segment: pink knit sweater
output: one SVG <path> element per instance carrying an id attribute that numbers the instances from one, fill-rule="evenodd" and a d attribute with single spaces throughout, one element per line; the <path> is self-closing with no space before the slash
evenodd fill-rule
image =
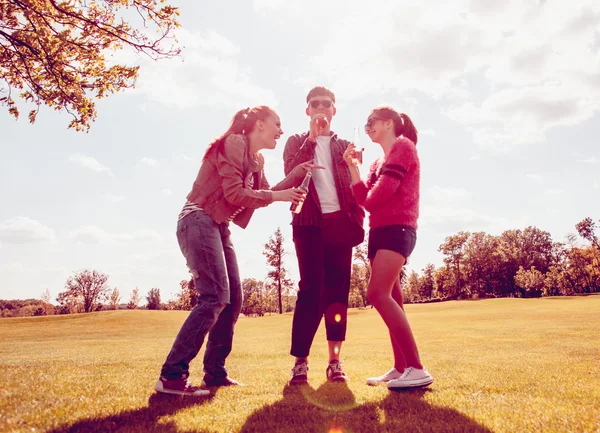
<path id="1" fill-rule="evenodd" d="M 420 184 L 420 164 L 415 144 L 407 138 L 400 137 L 394 144 L 388 156 L 380 158 L 371 165 L 368 180 L 353 185 L 353 192 L 358 203 L 369 212 L 369 226 L 373 228 L 390 225 L 404 225 L 417 229 L 417 222 L 419 214 Z"/>

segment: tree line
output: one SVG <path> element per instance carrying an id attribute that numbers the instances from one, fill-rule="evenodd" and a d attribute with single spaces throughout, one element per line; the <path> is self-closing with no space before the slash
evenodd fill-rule
<path id="1" fill-rule="evenodd" d="M 497 236 L 481 232 L 462 231 L 447 237 L 437 250 L 443 254 L 443 265 L 437 268 L 432 264 L 426 265 L 420 272 L 412 271 L 401 276 L 406 302 L 426 302 L 493 297 L 523 297 L 562 296 L 600 292 L 600 246 L 597 223 L 586 217 L 575 226 L 577 233 L 569 234 L 564 242 L 553 242 L 550 233 L 531 226 L 524 229 L 507 230 Z M 67 279 L 64 291 L 59 293 L 56 299 L 58 305 L 52 305 L 49 290 L 45 291 L 40 299 L 0 301 L 0 317 L 33 316 L 57 314 L 85 313 L 94 311 L 138 308 L 143 299 L 138 287 L 131 292 L 128 302 L 122 302 L 119 290 L 108 286 L 108 275 L 95 270 L 82 270 Z M 263 281 L 248 277 L 242 281 L 243 301 L 242 314 L 248 316 L 261 316 L 293 311 L 296 299 L 296 288 L 285 265 L 286 253 L 281 228 L 277 229 L 264 246 L 263 252 L 268 271 Z M 349 304 L 351 308 L 368 307 L 367 288 L 371 270 L 365 242 L 354 249 Z M 197 304 L 198 294 L 192 279 L 180 281 L 178 293 L 171 299 L 163 304 L 159 288 L 151 288 L 146 294 L 143 308 L 151 310 L 190 310 Z"/>
<path id="2" fill-rule="evenodd" d="M 600 247 L 597 234 L 598 226 L 591 218 L 586 218 L 575 225 L 577 233 L 568 234 L 564 242 L 554 242 L 549 233 L 532 226 L 522 229 L 508 230 L 497 236 L 481 232 L 460 232 L 446 238 L 439 248 L 444 257 L 442 266 L 437 268 L 430 263 L 419 273 L 413 271 L 404 276 L 404 290 L 408 300 L 413 302 L 490 297 L 526 297 L 561 296 L 591 293 L 600 291 Z"/>

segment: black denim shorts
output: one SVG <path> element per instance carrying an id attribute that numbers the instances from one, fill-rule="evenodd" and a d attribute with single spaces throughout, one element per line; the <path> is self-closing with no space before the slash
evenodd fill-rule
<path id="1" fill-rule="evenodd" d="M 417 236 L 416 230 L 410 227 L 402 225 L 390 225 L 388 226 L 378 227 L 370 229 L 368 243 L 368 258 L 372 260 L 375 256 L 378 250 L 382 249 L 394 251 L 408 258 L 415 248 Z"/>

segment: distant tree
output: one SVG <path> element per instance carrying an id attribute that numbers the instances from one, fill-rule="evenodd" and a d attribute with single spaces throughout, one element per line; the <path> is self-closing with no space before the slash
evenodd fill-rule
<path id="1" fill-rule="evenodd" d="M 161 304 L 160 289 L 156 288 L 151 288 L 146 297 L 147 305 L 147 309 L 150 310 L 160 310 L 161 308 Z"/>
<path id="2" fill-rule="evenodd" d="M 108 287 L 107 286 L 108 275 L 102 273 L 95 270 L 82 270 L 69 277 L 65 284 L 66 291 L 59 293 L 57 300 L 62 305 L 69 305 L 69 309 L 80 303 L 82 306 L 82 311 L 86 313 L 95 311 L 102 301 L 107 298 Z"/>
<path id="3" fill-rule="evenodd" d="M 597 228 L 596 223 L 589 217 L 585 217 L 581 222 L 577 223 L 576 227 L 577 231 L 581 237 L 591 243 L 594 248 L 600 250 L 600 244 L 598 238 L 598 236 L 594 233 Z"/>
<path id="4" fill-rule="evenodd" d="M 36 315 L 49 315 L 54 314 L 54 307 L 51 303 L 51 296 L 50 291 L 48 288 L 42 293 L 41 300 L 43 303 L 43 314 L 40 312 Z"/>
<path id="5" fill-rule="evenodd" d="M 535 227 L 531 226 L 521 230 L 507 230 L 500 235 L 499 240 L 498 251 L 501 263 L 500 266 L 501 284 L 504 295 L 515 296 L 525 296 L 524 292 L 518 288 L 514 281 L 514 277 L 521 266 L 525 269 L 529 269 L 533 266 L 544 275 L 552 264 L 554 246 L 550 234 Z"/>
<path id="6" fill-rule="evenodd" d="M 368 282 L 367 275 L 371 272 L 361 263 L 353 263 L 352 268 L 350 282 L 350 289 L 348 306 L 352 308 L 365 307 L 369 305 L 367 297 L 367 292 Z"/>
<path id="7" fill-rule="evenodd" d="M 446 264 L 436 269 L 434 276 L 437 296 L 442 299 L 453 299 L 457 298 L 456 285 L 454 282 L 454 276 L 452 272 Z"/>
<path id="8" fill-rule="evenodd" d="M 462 231 L 454 235 L 446 237 L 444 243 L 441 244 L 438 250 L 445 255 L 444 262 L 453 274 L 454 282 L 456 285 L 456 292 L 458 296 L 469 295 L 464 292 L 464 282 L 463 269 L 460 267 L 464 259 L 464 248 L 471 233 Z"/>
<path id="9" fill-rule="evenodd" d="M 370 261 L 367 254 L 367 245 L 366 241 L 354 248 L 353 255 L 354 262 L 352 266 L 351 283 L 350 290 L 354 297 L 359 297 L 361 305 L 356 305 L 356 301 L 349 302 L 351 306 L 358 306 L 365 307 L 369 305 L 369 302 L 367 296 L 367 290 L 371 275 L 371 268 Z"/>
<path id="10" fill-rule="evenodd" d="M 270 269 L 267 275 L 268 280 L 270 280 L 268 285 L 272 285 L 277 295 L 277 309 L 280 315 L 283 313 L 282 295 L 288 295 L 293 285 L 292 281 L 288 277 L 288 272 L 285 267 L 283 261 L 285 253 L 283 244 L 284 240 L 279 226 L 274 234 L 265 245 L 263 253 L 267 260 L 267 263 Z"/>
<path id="11" fill-rule="evenodd" d="M 402 289 L 404 293 L 404 298 L 405 303 L 410 303 L 415 302 L 420 300 L 419 289 L 420 280 L 417 272 L 412 271 L 406 275 L 406 276 L 403 280 Z"/>
<path id="12" fill-rule="evenodd" d="M 514 277 L 516 285 L 524 289 L 525 293 L 524 292 L 525 297 L 538 297 L 542 295 L 545 283 L 545 275 L 543 274 L 533 266 L 528 270 L 526 270 L 521 266 Z"/>
<path id="13" fill-rule="evenodd" d="M 140 301 L 141 301 L 141 297 L 139 291 L 140 290 L 136 287 L 132 292 L 130 296 L 130 299 L 127 305 L 128 310 L 129 309 L 137 309 Z"/>
<path id="14" fill-rule="evenodd" d="M 432 298 L 435 292 L 435 266 L 432 264 L 427 264 L 425 268 L 422 270 L 422 274 L 418 286 L 418 291 L 420 298 L 424 300 Z"/>
<path id="15" fill-rule="evenodd" d="M 267 305 L 265 305 L 265 291 L 263 282 L 252 278 L 246 278 L 242 281 L 243 303 L 241 313 L 247 316 L 255 315 L 258 316 L 263 316 L 267 309 Z"/>
<path id="16" fill-rule="evenodd" d="M 8 106 L 8 112 L 18 119 L 19 111 L 12 97 L 12 89 L 21 90 L 20 97 L 36 106 L 29 114 L 29 122 L 34 122 L 40 106 L 44 104 L 57 110 L 66 110 L 73 118 L 69 126 L 77 130 L 88 129 L 96 116 L 94 98 L 100 99 L 110 94 L 133 86 L 140 66 L 127 66 L 111 63 L 109 56 L 111 52 L 129 48 L 155 59 L 179 55 L 179 49 L 172 47 L 164 48 L 164 42 L 171 38 L 174 29 L 179 26 L 177 21 L 178 9 L 165 4 L 164 0 L 133 0 L 129 1 L 101 0 L 89 2 L 85 0 L 58 1 L 54 0 L 3 0 L 0 4 L 0 75 L 8 88 L 0 90 L 8 95 L 0 97 L 0 104 Z"/>
<path id="17" fill-rule="evenodd" d="M 193 277 L 188 280 L 180 280 L 180 291 L 177 295 L 174 305 L 173 304 L 174 309 L 185 310 L 191 310 L 197 305 L 199 296 L 199 292 L 195 288 Z"/>
<path id="18" fill-rule="evenodd" d="M 482 296 L 490 294 L 494 294 L 500 291 L 500 273 L 501 263 L 498 251 L 498 238 L 483 232 L 476 232 L 471 234 L 464 248 L 464 258 L 463 263 L 466 282 L 470 293 Z"/>
<path id="19" fill-rule="evenodd" d="M 118 310 L 120 302 L 121 298 L 119 290 L 115 287 L 111 292 L 110 294 L 109 301 L 109 305 L 110 309 L 114 310 Z"/>

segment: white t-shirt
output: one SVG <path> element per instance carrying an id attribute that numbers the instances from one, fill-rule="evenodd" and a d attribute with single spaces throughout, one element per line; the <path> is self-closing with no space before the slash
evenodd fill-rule
<path id="1" fill-rule="evenodd" d="M 322 210 L 323 213 L 329 213 L 341 210 L 334 179 L 332 163 L 331 148 L 331 136 L 318 136 L 316 139 L 315 155 L 314 164 L 323 166 L 326 169 L 314 169 L 312 177 L 314 183 L 319 197 Z"/>

